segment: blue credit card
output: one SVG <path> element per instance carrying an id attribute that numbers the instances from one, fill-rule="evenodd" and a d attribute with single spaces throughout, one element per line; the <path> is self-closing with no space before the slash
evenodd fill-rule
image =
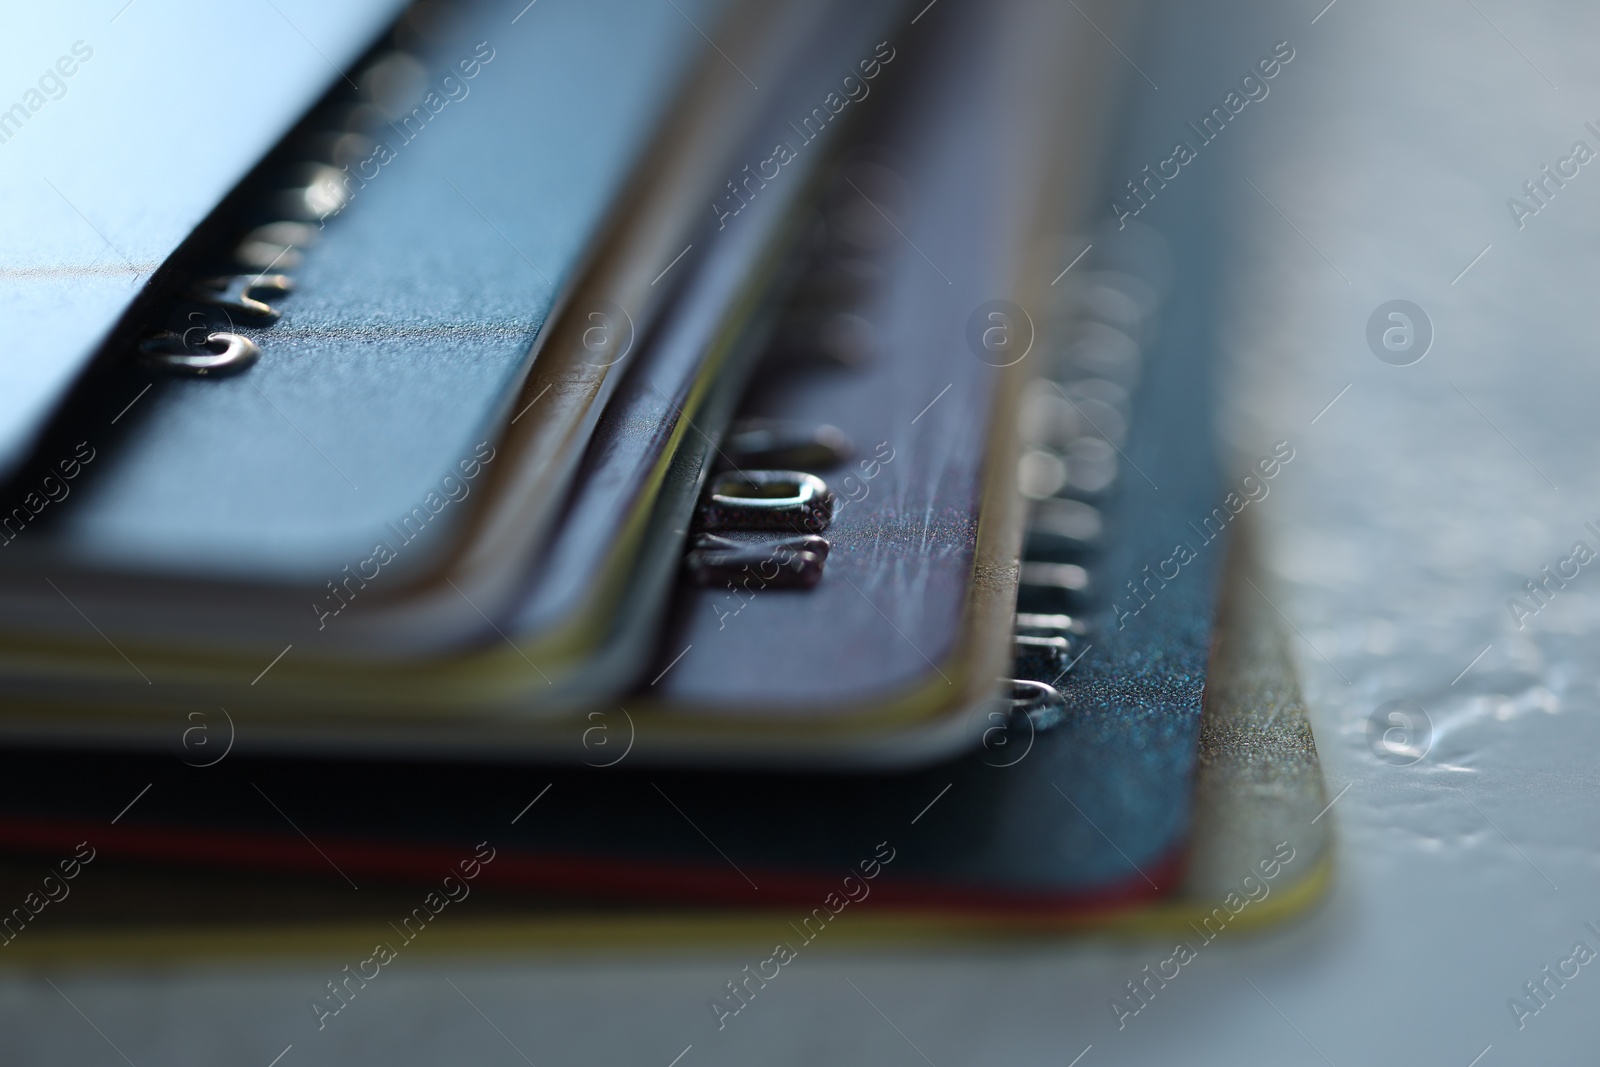
<path id="1" fill-rule="evenodd" d="M 640 0 L 604 0 L 584 8 L 504 2 L 459 2 L 420 42 L 407 42 L 404 21 L 333 86 L 334 91 L 257 170 L 182 258 L 185 273 L 247 281 L 258 272 L 288 290 L 242 292 L 192 331 L 182 306 L 109 355 L 133 367 L 152 328 L 166 326 L 180 344 L 200 339 L 211 325 L 244 338 L 262 353 L 249 371 L 225 379 L 149 373 L 91 383 L 107 404 L 104 418 L 72 420 L 102 453 L 55 516 L 54 539 L 19 537 L 10 554 L 43 553 L 55 572 L 89 569 L 165 573 L 192 580 L 296 581 L 318 587 L 343 566 L 369 558 L 374 545 L 468 462 L 485 459 L 547 317 L 594 246 L 687 68 L 706 48 L 694 25 L 670 6 Z M 414 569 L 466 508 L 452 504 L 388 570 Z M 719 4 L 700 2 L 684 10 L 709 25 Z M 273 319 L 241 310 L 249 296 L 268 306 Z M 602 78 L 587 57 L 611 56 Z M 119 418 L 119 409 L 153 382 L 153 387 Z"/>
<path id="2" fill-rule="evenodd" d="M 7 31 L 0 39 L 0 179 L 0 331 L 0 475 L 16 467 L 48 417 L 108 338 L 144 287 L 198 224 L 387 26 L 402 5 L 395 0 L 359 0 L 330 6 L 309 0 L 275 0 L 268 6 L 205 3 L 105 0 L 89 5 L 24 5 L 6 13 Z M 217 43 L 249 40 L 248 51 Z"/>

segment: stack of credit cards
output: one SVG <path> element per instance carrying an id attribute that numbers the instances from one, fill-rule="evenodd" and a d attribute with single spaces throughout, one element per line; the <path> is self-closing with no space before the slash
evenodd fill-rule
<path id="1" fill-rule="evenodd" d="M 263 923 L 352 917 L 349 886 L 431 884 L 460 858 L 477 856 L 496 920 L 586 909 L 751 909 L 819 903 L 844 876 L 871 880 L 873 914 L 1076 924 L 1180 912 L 1217 852 L 1275 855 L 1255 762 L 1225 759 L 1230 744 L 1281 746 L 1274 782 L 1296 811 L 1322 795 L 1291 672 L 1260 612 L 1218 609 L 1245 572 L 1212 431 L 1204 285 L 1189 282 L 1204 248 L 1103 213 L 1115 142 L 1105 103 L 1124 75 L 1095 26 L 1137 36 L 1138 12 L 1123 5 L 812 0 L 591 0 L 586 4 L 420 0 L 338 15 L 271 46 L 295 53 L 267 108 L 213 100 L 245 127 L 183 181 L 77 169 L 41 113 L 17 134 L 40 142 L 3 180 L 42 203 L 79 192 L 90 208 L 16 219 L 0 247 L 0 304 L 21 386 L 0 410 L 6 484 L 0 506 L 0 837 L 6 873 L 87 843 L 107 887 L 204 871 Z M 1326 842 L 1305 837 L 1293 876 L 1305 895 L 1323 871 Z M 148 211 L 95 187 L 150 183 Z M 81 921 L 122 921 L 110 887 Z M 1274 684 L 1207 681 L 1223 665 Z"/>

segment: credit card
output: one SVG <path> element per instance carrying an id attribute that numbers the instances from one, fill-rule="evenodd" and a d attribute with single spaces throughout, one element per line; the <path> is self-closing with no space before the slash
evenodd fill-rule
<path id="1" fill-rule="evenodd" d="M 1236 550 L 1225 591 L 1204 715 L 1194 814 L 1164 799 L 1159 768 L 1135 755 L 1148 732 L 1034 729 L 1025 718 L 994 720 L 971 755 L 911 773 L 876 775 L 687 772 L 630 765 L 618 715 L 592 722 L 591 767 L 465 767 L 434 763 L 258 759 L 229 751 L 229 722 L 217 713 L 193 720 L 166 757 L 44 752 L 0 758 L 0 873 L 37 882 L 35 858 L 92 850 L 97 864 L 75 909 L 47 914 L 6 948 L 31 960 L 113 952 L 141 958 L 258 948 L 275 932 L 310 948 L 367 936 L 363 926 L 396 917 L 395 906 L 471 858 L 473 910 L 438 931 L 451 947 L 482 944 L 486 936 L 520 947 L 738 937 L 825 909 L 829 939 L 1105 929 L 1188 938 L 1280 920 L 1316 899 L 1329 880 L 1331 824 L 1316 819 L 1328 797 L 1280 621 L 1249 584 L 1250 558 Z M 68 774 L 84 782 L 67 795 L 51 787 Z"/>
<path id="2" fill-rule="evenodd" d="M 0 65 L 8 76 L 0 92 L 0 201 L 8 205 L 0 233 L 0 335 L 7 339 L 0 361 L 0 477 L 12 474 L 33 446 L 46 421 L 107 341 L 119 335 L 119 321 L 196 227 L 395 17 L 401 6 L 396 0 L 363 0 L 335 5 L 277 0 L 269 9 L 183 0 L 153 4 L 106 0 L 92 5 L 26 5 L 8 12 Z M 250 40 L 249 56 L 218 52 L 214 42 Z"/>
<path id="3" fill-rule="evenodd" d="M 307 598 L 260 589 L 203 588 L 195 574 L 158 573 L 145 579 L 152 596 L 135 596 L 139 577 L 90 572 L 77 584 L 57 574 L 58 611 L 79 609 L 116 642 L 113 649 L 96 637 L 77 649 L 54 648 L 41 659 L 37 642 L 15 660 L 14 685 L 46 688 L 45 675 L 70 676 L 78 691 L 136 707 L 209 699 L 212 685 L 232 701 L 230 670 L 244 672 L 254 660 L 197 657 L 195 644 L 154 645 L 149 624 L 156 617 L 196 644 L 237 648 L 237 634 L 217 631 L 218 609 L 261 628 L 270 610 L 284 604 L 299 625 L 279 635 L 303 644 L 295 657 L 277 666 L 278 644 L 260 646 L 275 668 L 271 683 L 238 696 L 241 703 L 302 708 L 353 702 L 398 712 L 483 705 L 572 703 L 572 691 L 627 684 L 615 670 L 580 670 L 597 642 L 611 635 L 619 588 L 637 554 L 668 561 L 652 580 L 656 593 L 630 601 L 629 621 L 650 618 L 666 590 L 684 530 L 639 540 L 675 455 L 685 440 L 705 453 L 724 411 L 698 423 L 736 396 L 747 370 L 737 353 L 755 309 L 767 301 L 782 234 L 842 123 L 816 128 L 770 189 L 752 206 L 717 211 L 716 185 L 693 179 L 709 168 L 736 175 L 788 130 L 799 101 L 828 97 L 838 69 L 870 55 L 893 8 L 833 11 L 793 5 L 766 9 L 745 32 L 770 79 L 747 127 L 722 136 L 726 108 L 700 108 L 702 94 L 746 91 L 738 68 L 714 51 L 709 63 L 716 76 L 688 88 L 696 127 L 711 127 L 726 152 L 704 160 L 675 118 L 655 137 L 676 151 L 676 170 L 649 169 L 611 220 L 550 339 L 540 338 L 535 363 L 515 402 L 498 401 L 511 423 L 488 452 L 468 453 L 472 474 L 445 475 L 444 484 L 490 496 L 488 508 L 464 504 L 467 546 L 420 593 L 370 560 L 320 572 L 333 578 Z M 525 577 L 534 525 L 554 525 L 567 482 L 588 440 L 592 422 L 604 431 L 566 515 L 578 529 L 561 529 L 538 575 Z M 361 191 L 303 258 L 308 269 L 364 208 L 381 222 L 388 218 Z M 409 654 L 422 642 L 436 650 L 461 628 L 488 635 L 472 652 L 429 665 Z M 366 671 L 337 657 L 355 647 L 407 664 Z M 186 687 L 147 693 L 117 677 L 132 663 L 137 674 Z M 285 336 L 295 297 L 285 296 L 282 320 L 254 332 L 263 346 Z M 320 339 L 360 354 L 362 339 L 319 326 L 304 344 Z M 662 240 L 686 208 L 692 215 L 686 248 Z M 600 410 L 625 373 L 624 408 L 606 423 Z M 298 367 L 309 381 L 339 368 L 335 357 Z M 639 666 L 653 634 L 635 631 L 627 646 Z M 251 381 L 260 364 L 225 382 L 196 381 L 195 389 Z M 426 395 L 436 388 L 425 372 L 402 387 Z M 666 293 L 677 298 L 664 325 L 653 324 Z M 195 535 L 218 547 L 229 542 L 215 530 Z M 101 548 L 120 543 L 98 529 L 91 541 Z M 155 444 L 167 448 L 169 427 L 155 427 Z M 419 352 L 438 339 L 418 330 Z M 523 602 L 514 616 L 501 613 L 512 598 Z M 237 486 L 205 506 L 221 509 Z M 690 518 L 691 487 L 678 526 Z M 390 523 L 382 538 L 406 537 Z M 624 308 L 619 284 L 635 292 Z M 113 470 L 118 486 L 138 482 Z M 403 424 L 384 432 L 415 435 Z"/>
<path id="4" fill-rule="evenodd" d="M 413 7 L 359 68 L 216 213 L 218 240 L 195 250 L 188 281 L 152 311 L 153 330 L 58 423 L 60 442 L 86 435 L 70 491 L 42 506 L 37 485 L 62 486 L 61 472 L 42 468 L 15 485 L 6 556 L 6 617 L 92 648 L 85 616 L 116 645 L 167 642 L 190 655 L 206 647 L 254 656 L 299 640 L 303 654 L 365 646 L 391 658 L 490 628 L 479 611 L 491 603 L 462 575 L 420 631 L 398 622 L 374 637 L 367 622 L 337 617 L 360 589 L 361 608 L 413 594 L 417 576 L 438 569 L 493 497 L 530 521 L 488 551 L 500 586 L 512 591 L 549 519 L 528 515 L 528 499 L 507 500 L 505 468 L 520 461 L 513 435 L 536 425 L 555 438 L 556 456 L 525 461 L 546 481 L 519 488 L 538 510 L 554 513 L 618 371 L 619 353 L 562 350 L 561 327 L 544 328 L 553 307 L 594 285 L 618 226 L 626 231 L 635 291 L 681 250 L 677 233 L 702 223 L 679 172 L 655 195 L 648 180 L 660 176 L 663 109 L 738 81 L 691 21 L 717 18 L 716 3 L 625 18 L 629 2 L 615 3 L 619 33 L 588 13 L 494 3 Z M 531 362 L 576 364 L 589 381 L 514 405 Z M 566 101 L 587 56 L 600 48 L 618 59 L 619 73 L 585 92 L 581 117 Z M 243 365 L 182 376 L 224 336 L 262 355 Z M 688 109 L 703 124 L 735 119 L 751 105 L 736 96 L 732 107 Z M 720 73 L 710 84 L 678 88 L 709 56 Z M 648 330 L 654 309 L 634 306 L 632 327 Z M 629 205 L 650 224 L 628 227 Z"/>

